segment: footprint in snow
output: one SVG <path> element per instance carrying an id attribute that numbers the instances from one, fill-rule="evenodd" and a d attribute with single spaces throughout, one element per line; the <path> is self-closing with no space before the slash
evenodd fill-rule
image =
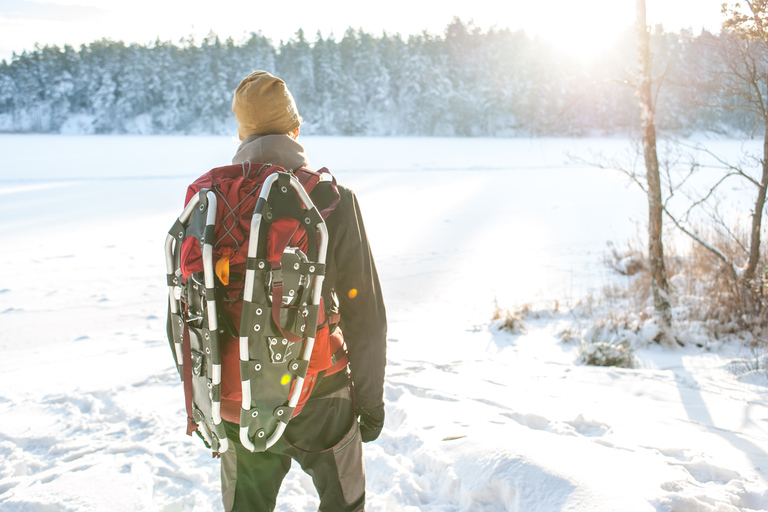
<path id="1" fill-rule="evenodd" d="M 693 479 L 701 484 L 714 483 L 726 484 L 732 480 L 741 480 L 742 476 L 736 471 L 713 464 L 707 460 L 705 455 L 691 452 L 687 450 L 671 449 L 655 449 L 666 458 L 669 465 L 680 467 L 690 474 Z"/>
<path id="2" fill-rule="evenodd" d="M 511 419 L 523 426 L 536 430 L 551 432 L 556 434 L 573 436 L 580 435 L 587 437 L 601 437 L 608 433 L 611 429 L 608 425 L 595 421 L 585 419 L 582 414 L 572 421 L 568 422 L 554 422 L 542 416 L 534 414 L 508 413 L 500 414 Z"/>
<path id="3" fill-rule="evenodd" d="M 573 427 L 578 433 L 588 437 L 599 437 L 608 433 L 611 429 L 608 425 L 592 420 L 585 419 L 583 415 L 579 415 L 577 418 L 567 424 Z"/>
<path id="4" fill-rule="evenodd" d="M 536 430 L 541 430 L 546 431 L 550 429 L 551 423 L 547 418 L 533 414 L 507 413 L 501 413 L 501 415 L 509 418 L 523 426 Z"/>

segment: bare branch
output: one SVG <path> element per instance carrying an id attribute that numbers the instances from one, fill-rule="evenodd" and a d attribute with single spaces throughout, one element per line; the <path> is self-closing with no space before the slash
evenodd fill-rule
<path id="1" fill-rule="evenodd" d="M 590 161 L 574 155 L 569 155 L 569 158 L 572 162 L 581 164 L 606 170 L 611 170 L 620 172 L 627 176 L 631 181 L 638 185 L 643 192 L 647 194 L 647 189 L 645 185 L 641 180 L 636 172 L 623 166 L 612 160 L 606 162 L 600 155 L 595 155 L 599 159 Z"/>
<path id="2" fill-rule="evenodd" d="M 701 168 L 701 165 L 697 162 L 692 160 L 690 163 L 689 170 L 685 177 L 681 181 L 677 186 L 677 188 L 681 188 L 694 174 L 697 170 Z"/>
<path id="3" fill-rule="evenodd" d="M 728 178 L 732 176 L 738 175 L 738 173 L 732 172 L 726 174 L 712 186 L 705 196 L 700 199 L 692 204 L 688 211 L 705 202 L 712 196 L 717 188 L 722 183 Z"/>
<path id="4" fill-rule="evenodd" d="M 670 63 L 668 62 L 666 66 L 664 71 L 659 78 L 657 83 L 652 105 L 655 112 L 656 107 L 658 103 L 658 98 L 661 87 L 670 68 Z"/>
<path id="5" fill-rule="evenodd" d="M 713 254 L 725 264 L 731 271 L 734 277 L 738 277 L 740 273 L 738 268 L 720 251 L 683 225 L 665 208 L 664 209 L 665 213 L 680 230 Z"/>
<path id="6" fill-rule="evenodd" d="M 729 163 L 715 153 L 705 147 L 698 144 L 694 145 L 690 145 L 680 142 L 679 144 L 695 151 L 700 151 L 712 157 L 722 165 L 722 168 L 729 171 L 726 177 L 733 175 L 739 175 L 757 187 L 762 188 L 762 184 L 744 172 L 741 167 Z M 708 167 L 717 168 L 713 166 Z"/>
<path id="7" fill-rule="evenodd" d="M 727 226 L 725 221 L 720 214 L 716 207 L 712 210 L 711 217 L 716 223 L 722 227 L 727 236 L 733 240 L 745 254 L 749 255 L 749 250 L 745 247 L 733 231 Z"/>

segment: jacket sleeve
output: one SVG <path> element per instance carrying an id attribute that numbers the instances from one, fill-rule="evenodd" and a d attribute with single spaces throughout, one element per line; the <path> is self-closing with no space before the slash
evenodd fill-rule
<path id="1" fill-rule="evenodd" d="M 366 234 L 357 198 L 351 190 L 339 186 L 341 198 L 339 205 L 332 215 L 336 229 L 332 242 L 334 263 L 336 273 L 335 288 L 338 296 L 341 319 L 340 324 L 347 347 L 351 377 L 355 387 L 355 399 L 358 405 L 369 408 L 382 404 L 386 359 L 386 343 L 387 323 L 384 302 L 377 272 Z"/>

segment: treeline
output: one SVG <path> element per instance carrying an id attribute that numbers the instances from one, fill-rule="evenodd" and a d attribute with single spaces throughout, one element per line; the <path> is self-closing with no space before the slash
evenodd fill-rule
<path id="1" fill-rule="evenodd" d="M 638 109 L 633 90 L 620 82 L 631 79 L 637 67 L 636 47 L 632 31 L 592 62 L 576 59 L 521 31 L 483 30 L 456 18 L 441 35 L 421 34 L 408 37 L 386 34 L 377 37 L 360 30 L 349 29 L 340 40 L 319 34 L 310 42 L 300 29 L 293 38 L 277 45 L 259 33 L 252 33 L 246 42 L 221 41 L 214 33 L 199 43 L 189 40 L 141 45 L 103 40 L 79 47 L 37 47 L 0 64 L 0 131 L 100 133 L 235 133 L 230 98 L 239 81 L 254 69 L 265 69 L 285 79 L 306 122 L 304 133 L 339 135 L 440 135 L 457 136 L 578 135 L 597 133 L 627 133 L 637 125 Z M 756 123 L 747 111 L 712 106 L 733 106 L 737 96 L 724 97 L 715 80 L 725 63 L 717 57 L 717 49 L 729 35 L 670 33 L 658 27 L 652 33 L 657 76 L 665 78 L 658 94 L 658 126 L 665 130 L 749 131 Z"/>

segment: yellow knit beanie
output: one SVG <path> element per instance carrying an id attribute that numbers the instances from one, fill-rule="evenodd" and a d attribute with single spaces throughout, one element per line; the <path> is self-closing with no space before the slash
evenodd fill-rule
<path id="1" fill-rule="evenodd" d="M 255 71 L 241 81 L 234 94 L 232 109 L 238 122 L 238 134 L 241 141 L 252 135 L 285 134 L 292 132 L 301 125 L 302 119 L 298 113 L 294 99 L 282 80 L 264 71 Z"/>

